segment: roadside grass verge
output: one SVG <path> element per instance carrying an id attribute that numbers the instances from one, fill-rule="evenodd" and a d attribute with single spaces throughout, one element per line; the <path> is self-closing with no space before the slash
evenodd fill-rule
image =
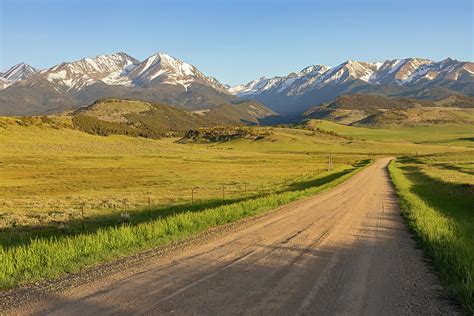
<path id="1" fill-rule="evenodd" d="M 164 218 L 168 216 L 185 212 L 193 213 L 208 209 L 236 203 L 243 201 L 247 199 L 255 198 L 255 196 L 231 198 L 225 200 L 221 199 L 212 199 L 190 203 L 179 203 L 168 205 L 152 205 L 151 207 L 123 210 L 115 213 L 101 214 L 94 216 L 89 216 L 85 222 L 83 229 L 81 219 L 75 219 L 67 222 L 67 229 L 63 229 L 56 227 L 40 227 L 33 229 L 27 229 L 21 230 L 16 227 L 7 228 L 0 232 L 0 243 L 5 249 L 18 246 L 25 246 L 29 244 L 34 240 L 66 237 L 70 237 L 78 235 L 95 233 L 99 229 L 103 229 L 121 224 L 121 219 L 120 214 L 124 213 L 128 214 L 129 224 L 135 225 L 149 221 Z"/>
<path id="2" fill-rule="evenodd" d="M 391 162 L 389 169 L 398 197 L 402 213 L 409 227 L 416 235 L 418 242 L 432 260 L 443 284 L 470 312 L 474 312 L 474 193 L 472 185 L 459 183 L 445 182 L 427 175 L 422 171 L 423 161 L 407 157 L 403 157 Z"/>
<path id="3" fill-rule="evenodd" d="M 150 221 L 133 225 L 129 224 L 100 228 L 93 232 L 70 236 L 31 239 L 28 244 L 7 248 L 0 245 L 0 288 L 8 288 L 17 285 L 44 279 L 57 277 L 62 274 L 78 270 L 87 266 L 144 250 L 148 248 L 165 245 L 183 239 L 212 227 L 237 221 L 243 218 L 272 210 L 280 206 L 334 187 L 343 182 L 369 164 L 370 160 L 366 160 L 354 167 L 343 170 L 334 171 L 334 175 L 327 173 L 321 175 L 324 179 L 316 179 L 314 183 L 305 183 L 291 191 L 285 191 L 203 209 L 179 208 L 174 211 L 170 210 Z"/>

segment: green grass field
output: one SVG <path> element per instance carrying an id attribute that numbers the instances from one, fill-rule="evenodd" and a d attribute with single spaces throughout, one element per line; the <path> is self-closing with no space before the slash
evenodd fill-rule
<path id="1" fill-rule="evenodd" d="M 81 216 L 82 205 L 86 205 L 86 217 L 91 218 L 146 207 L 148 203 L 164 205 L 183 202 L 221 198 L 223 184 L 226 198 L 238 197 L 245 193 L 256 193 L 287 186 L 301 177 L 313 177 L 327 168 L 327 157 L 330 152 L 337 168 L 350 166 L 357 161 L 378 155 L 443 152 L 457 149 L 438 145 L 422 146 L 405 142 L 384 142 L 382 147 L 377 141 L 356 141 L 303 129 L 288 129 L 269 128 L 270 138 L 261 142 L 245 139 L 221 143 L 203 144 L 177 144 L 173 138 L 154 140 L 114 135 L 106 137 L 91 135 L 69 128 L 68 121 L 58 120 L 62 124 L 36 121 L 26 126 L 24 122 L 6 118 L 1 120 L 0 131 L 0 227 L 19 227 L 42 226 L 51 224 L 62 225 Z"/>
<path id="2" fill-rule="evenodd" d="M 401 207 L 404 215 L 410 228 L 415 232 L 420 244 L 433 261 L 445 286 L 472 312 L 474 311 L 474 249 L 474 179 L 472 151 L 465 155 L 457 154 L 430 155 L 418 157 L 402 157 L 391 163 L 389 170 L 398 193 Z"/>
<path id="3" fill-rule="evenodd" d="M 2 287 L 55 276 L 106 260 L 184 238 L 207 228 L 270 210 L 280 205 L 331 187 L 344 180 L 371 160 L 384 156 L 405 157 L 390 167 L 399 193 L 404 200 L 407 214 L 413 205 L 423 205 L 423 209 L 407 219 L 411 228 L 423 241 L 429 255 L 433 257 L 445 283 L 461 301 L 472 307 L 472 281 L 463 280 L 466 265 L 472 264 L 472 238 L 472 213 L 469 207 L 472 203 L 474 132 L 473 126 L 433 126 L 409 128 L 386 128 L 382 129 L 351 127 L 328 122 L 311 121 L 307 125 L 290 128 L 265 127 L 265 139 L 238 139 L 222 142 L 177 144 L 177 138 L 149 139 L 114 135 L 105 137 L 87 134 L 72 128 L 69 118 L 59 117 L 44 119 L 0 118 L 0 265 L 4 268 L 0 277 Z M 455 266 L 462 260 L 456 273 L 444 270 L 442 262 L 446 256 L 432 237 L 432 224 L 441 231 L 448 232 L 458 248 L 449 260 Z M 333 156 L 333 170 L 327 171 L 328 154 Z M 457 221 L 462 224 L 454 232 L 462 232 L 458 239 L 451 229 Z M 428 194 L 438 189 L 438 201 Z"/>
<path id="4" fill-rule="evenodd" d="M 193 194 L 196 201 L 221 198 L 223 184 L 226 198 L 240 197 L 246 193 L 252 194 L 274 190 L 285 187 L 296 181 L 318 175 L 327 168 L 327 150 L 338 142 L 307 137 L 312 146 L 308 148 L 307 143 L 294 142 L 294 148 L 289 148 L 283 132 L 275 131 L 276 146 L 272 145 L 273 152 L 267 152 L 265 143 L 246 144 L 242 142 L 207 145 L 190 145 L 176 144 L 174 139 L 153 140 L 120 136 L 94 136 L 65 127 L 40 123 L 28 126 L 19 125 L 12 119 L 4 119 L 0 134 L 0 227 L 18 227 L 43 226 L 52 223 L 60 224 L 79 217 L 83 203 L 87 208 L 86 216 L 91 218 L 125 210 L 130 211 L 148 206 L 148 200 L 153 204 L 165 205 L 191 201 Z M 336 169 L 349 167 L 357 161 L 369 157 L 365 152 L 353 153 L 342 153 L 334 157 Z"/>
<path id="5" fill-rule="evenodd" d="M 309 125 L 326 130 L 335 132 L 342 135 L 364 140 L 398 142 L 407 142 L 417 144 L 435 144 L 451 146 L 453 145 L 465 147 L 474 147 L 474 139 L 472 136 L 474 133 L 474 125 L 435 125 L 425 126 L 403 127 L 376 128 L 356 127 L 348 126 L 335 123 L 328 121 L 322 121 L 312 120 Z"/>

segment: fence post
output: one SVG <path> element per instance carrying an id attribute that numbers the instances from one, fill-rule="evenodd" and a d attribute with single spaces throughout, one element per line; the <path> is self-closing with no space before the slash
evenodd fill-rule
<path id="1" fill-rule="evenodd" d="M 247 185 L 248 184 L 244 183 L 244 195 L 246 198 L 247 194 Z"/>
<path id="2" fill-rule="evenodd" d="M 151 218 L 151 198 L 149 194 L 148 199 L 148 216 L 150 220 Z"/>
<path id="3" fill-rule="evenodd" d="M 225 197 L 225 186 L 226 185 L 222 184 L 222 198 L 224 201 Z"/>
<path id="4" fill-rule="evenodd" d="M 82 205 L 81 212 L 81 220 L 82 230 L 85 230 L 85 217 L 84 212 L 85 214 L 85 208 L 86 204 L 85 201 Z"/>
<path id="5" fill-rule="evenodd" d="M 194 203 L 194 189 L 192 186 L 191 191 L 191 203 Z"/>

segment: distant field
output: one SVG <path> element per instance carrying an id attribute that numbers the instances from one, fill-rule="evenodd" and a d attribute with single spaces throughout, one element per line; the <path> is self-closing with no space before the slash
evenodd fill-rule
<path id="1" fill-rule="evenodd" d="M 329 131 L 333 131 L 342 135 L 360 139 L 380 141 L 380 140 L 391 141 L 398 141 L 410 142 L 420 144 L 437 144 L 454 145 L 468 147 L 474 147 L 474 125 L 436 125 L 426 126 L 404 127 L 375 128 L 353 127 L 339 124 L 327 121 L 315 121 L 309 123 L 313 126 Z"/>

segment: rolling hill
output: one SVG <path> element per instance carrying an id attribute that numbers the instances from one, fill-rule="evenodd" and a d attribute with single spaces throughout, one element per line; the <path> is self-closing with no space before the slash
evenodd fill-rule
<path id="1" fill-rule="evenodd" d="M 111 99 L 104 99 L 96 102 L 91 105 L 72 112 L 72 120 L 75 127 L 89 133 L 102 135 L 119 134 L 152 138 L 159 138 L 165 136 L 183 135 L 186 131 L 203 127 L 230 125 L 234 126 L 255 125 L 259 123 L 258 119 L 274 113 L 258 103 L 252 102 L 242 102 L 234 105 L 226 104 L 203 110 L 190 111 L 170 105 L 131 100 Z"/>
<path id="2" fill-rule="evenodd" d="M 456 123 L 461 124 L 474 124 L 474 97 L 462 96 L 452 96 L 436 101 L 402 98 L 389 98 L 377 95 L 353 94 L 355 95 L 341 95 L 332 102 L 312 107 L 302 115 L 303 119 L 309 119 L 313 118 L 329 120 L 343 124 L 350 125 L 375 125 L 379 126 L 388 125 L 420 125 Z"/>

